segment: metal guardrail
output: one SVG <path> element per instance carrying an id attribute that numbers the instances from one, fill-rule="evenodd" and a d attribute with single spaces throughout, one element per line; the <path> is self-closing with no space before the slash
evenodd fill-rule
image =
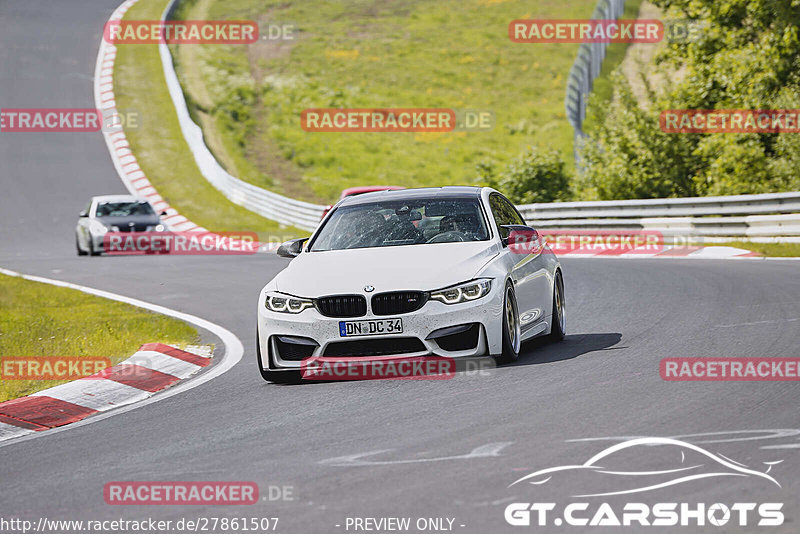
<path id="1" fill-rule="evenodd" d="M 592 90 L 595 78 L 599 76 L 609 43 L 593 42 L 595 43 L 581 43 L 575 60 L 570 70 L 565 97 L 565 107 L 567 118 L 574 130 L 574 153 L 577 166 L 580 143 L 584 135 L 582 126 L 586 116 L 587 101 Z M 598 0 L 597 4 L 591 18 L 597 20 L 617 20 L 624 12 L 625 0 Z"/>
<path id="2" fill-rule="evenodd" d="M 202 130 L 191 118 L 174 66 L 173 59 L 167 44 L 159 43 L 159 51 L 167 86 L 175 108 L 182 133 L 203 176 L 216 188 L 231 201 L 271 220 L 312 232 L 319 222 L 325 206 L 306 202 L 290 198 L 258 187 L 243 181 L 229 174 L 219 163 L 205 144 Z M 172 0 L 166 8 L 162 16 L 162 20 L 170 19 L 178 4 L 178 0 Z"/>
<path id="3" fill-rule="evenodd" d="M 519 205 L 518 209 L 530 224 L 541 228 L 598 229 L 642 229 L 659 231 L 672 235 L 693 235 L 703 237 L 779 237 L 800 236 L 800 192 L 779 193 L 731 196 L 607 201 L 573 202 Z"/>
<path id="4" fill-rule="evenodd" d="M 748 215 L 782 213 L 800 213 L 800 192 L 761 194 L 731 196 L 620 200 L 610 201 L 593 201 L 527 204 L 518 206 L 524 217 L 534 219 L 601 218 L 700 216 L 713 215 Z"/>

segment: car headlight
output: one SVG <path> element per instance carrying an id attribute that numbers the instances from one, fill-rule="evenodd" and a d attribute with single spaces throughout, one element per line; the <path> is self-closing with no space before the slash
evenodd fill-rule
<path id="1" fill-rule="evenodd" d="M 98 220 L 94 219 L 89 222 L 89 229 L 92 234 L 106 234 L 109 230 L 105 225 Z"/>
<path id="2" fill-rule="evenodd" d="M 280 293 L 267 293 L 265 299 L 265 307 L 269 310 L 274 312 L 289 313 L 299 313 L 308 308 L 313 307 L 313 301 L 311 300 Z"/>
<path id="3" fill-rule="evenodd" d="M 479 279 L 454 286 L 431 292 L 430 299 L 437 300 L 446 304 L 454 304 L 476 300 L 488 294 L 491 288 L 491 279 Z"/>
<path id="4" fill-rule="evenodd" d="M 157 232 L 161 232 L 165 231 L 165 227 L 163 224 L 159 224 L 155 226 L 154 230 Z"/>

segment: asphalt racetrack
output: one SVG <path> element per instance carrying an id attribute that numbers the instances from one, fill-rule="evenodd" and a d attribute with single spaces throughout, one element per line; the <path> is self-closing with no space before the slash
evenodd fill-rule
<path id="1" fill-rule="evenodd" d="M 230 329 L 246 345 L 243 360 L 227 373 L 184 393 L 104 420 L 2 446 L 0 453 L 0 517 L 98 520 L 124 518 L 279 517 L 279 533 L 346 532 L 347 517 L 453 518 L 452 531 L 470 533 L 527 531 L 504 520 L 504 508 L 509 502 L 567 502 L 528 484 L 508 486 L 527 473 L 556 466 L 579 464 L 612 444 L 637 436 L 678 437 L 763 472 L 765 462 L 773 462 L 770 473 L 781 486 L 757 477 L 712 478 L 670 487 L 636 498 L 645 502 L 781 502 L 785 523 L 769 532 L 797 532 L 800 506 L 800 391 L 793 382 L 666 382 L 658 376 L 661 358 L 683 356 L 798 356 L 800 317 L 800 272 L 797 262 L 759 261 L 582 259 L 562 260 L 566 290 L 568 336 L 562 344 L 529 343 L 517 364 L 447 380 L 404 380 L 318 383 L 296 386 L 269 385 L 259 377 L 253 345 L 257 291 L 288 262 L 274 255 L 218 256 L 76 257 L 73 239 L 76 217 L 91 195 L 124 193 L 100 133 L 0 133 L 3 191 L 0 195 L 0 267 L 105 289 L 196 315 Z M 0 107 L 92 107 L 92 76 L 103 24 L 120 0 L 11 0 L 0 5 Z M 256 481 L 263 501 L 251 506 L 110 506 L 103 501 L 103 487 L 108 481 L 195 480 Z M 628 466 L 647 470 L 658 446 L 628 451 Z M 270 487 L 292 487 L 291 499 L 270 500 Z M 756 532 L 762 529 L 751 523 L 750 531 L 731 523 L 709 531 Z"/>

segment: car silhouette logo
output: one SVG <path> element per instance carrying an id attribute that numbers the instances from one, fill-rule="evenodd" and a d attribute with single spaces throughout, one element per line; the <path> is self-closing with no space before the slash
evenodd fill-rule
<path id="1" fill-rule="evenodd" d="M 374 291 L 375 287 L 371 285 L 368 285 L 364 286 L 364 291 L 369 292 L 370 292 Z"/>
<path id="2" fill-rule="evenodd" d="M 783 461 L 763 462 L 768 467 L 765 472 L 754 470 L 739 462 L 703 449 L 696 445 L 675 439 L 650 437 L 633 439 L 608 447 L 582 464 L 558 466 L 533 472 L 511 483 L 509 487 L 523 482 L 539 486 L 550 482 L 555 476 L 568 471 L 579 471 L 593 473 L 595 477 L 602 477 L 606 479 L 600 482 L 607 482 L 611 478 L 639 482 L 615 491 L 603 490 L 574 495 L 581 498 L 630 494 L 648 491 L 681 484 L 699 479 L 736 476 L 741 477 L 760 477 L 782 487 L 769 473 L 774 465 Z M 632 470 L 628 468 L 614 468 L 613 457 L 628 449 L 655 445 L 667 446 L 680 453 L 680 464 L 671 469 L 659 470 Z M 692 454 L 700 463 L 686 466 L 687 454 Z M 653 480 L 649 477 L 655 477 L 660 480 Z M 589 479 L 583 478 L 584 483 Z"/>

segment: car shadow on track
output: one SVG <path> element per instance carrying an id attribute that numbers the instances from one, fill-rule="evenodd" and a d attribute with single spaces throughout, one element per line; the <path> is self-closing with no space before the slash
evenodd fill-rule
<path id="1" fill-rule="evenodd" d="M 519 359 L 515 362 L 503 365 L 503 367 L 544 364 L 567 360 L 592 352 L 604 350 L 615 350 L 628 348 L 624 346 L 614 346 L 623 338 L 621 333 L 568 334 L 562 342 L 554 342 L 545 336 L 523 343 Z M 370 382 L 374 380 L 366 379 L 342 379 L 336 380 L 306 379 L 302 383 L 282 384 L 270 383 L 271 386 L 297 386 L 301 384 L 305 386 L 350 382 Z M 476 365 L 488 357 L 479 357 L 475 359 L 468 359 L 463 360 L 471 360 Z M 457 373 L 464 372 L 460 365 Z"/>
<path id="2" fill-rule="evenodd" d="M 623 349 L 627 347 L 616 347 L 622 337 L 622 333 L 591 333 L 587 334 L 577 334 L 567 335 L 562 342 L 553 342 L 546 338 L 537 338 L 522 345 L 520 357 L 517 361 L 507 365 L 511 366 L 532 365 L 548 363 L 572 359 L 594 351 Z"/>

